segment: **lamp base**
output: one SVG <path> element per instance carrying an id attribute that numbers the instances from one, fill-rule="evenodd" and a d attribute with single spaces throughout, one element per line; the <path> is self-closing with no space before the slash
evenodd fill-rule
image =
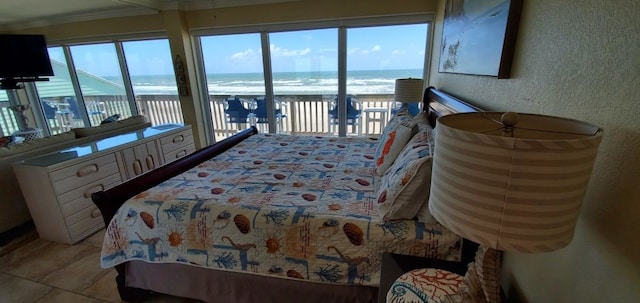
<path id="1" fill-rule="evenodd" d="M 464 283 L 456 294 L 446 296 L 440 303 L 501 303 L 501 270 L 502 252 L 496 250 L 480 244 L 473 263 L 469 263 L 467 272 L 463 278 Z"/>

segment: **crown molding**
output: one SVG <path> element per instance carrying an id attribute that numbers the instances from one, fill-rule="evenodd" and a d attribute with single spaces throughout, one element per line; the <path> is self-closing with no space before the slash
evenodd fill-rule
<path id="1" fill-rule="evenodd" d="M 165 10 L 181 10 L 188 11 L 209 9 L 231 7 L 267 4 L 285 2 L 297 2 L 305 0 L 112 0 L 112 1 L 130 5 L 130 7 L 124 8 L 75 13 L 36 18 L 29 20 L 4 24 L 0 24 L 0 32 L 6 32 L 17 31 L 32 28 L 49 26 L 70 23 L 131 16 L 155 14 Z"/>

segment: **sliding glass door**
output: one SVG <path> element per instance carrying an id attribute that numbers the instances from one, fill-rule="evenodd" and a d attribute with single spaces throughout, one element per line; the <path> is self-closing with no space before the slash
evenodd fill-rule
<path id="1" fill-rule="evenodd" d="M 263 133 L 269 130 L 266 127 L 267 121 L 264 109 L 265 104 L 257 104 L 265 99 L 265 84 L 263 68 L 261 41 L 260 34 L 239 34 L 208 36 L 200 39 L 206 82 L 206 89 L 208 96 L 208 106 L 212 119 L 211 123 L 217 140 L 225 138 L 240 130 L 244 129 L 252 125 L 258 125 Z"/>
<path id="2" fill-rule="evenodd" d="M 202 58 L 203 65 L 201 73 L 205 79 L 210 102 L 211 122 L 218 140 L 250 125 L 257 125 L 260 131 L 280 132 L 294 134 L 342 136 L 379 135 L 394 109 L 393 95 L 395 80 L 399 78 L 425 78 L 427 74 L 427 57 L 430 15 L 390 17 L 259 26 L 196 32 L 200 48 L 196 51 Z M 230 111 L 225 99 L 236 95 L 244 105 L 238 106 L 239 110 Z M 255 103 L 263 95 L 266 103 Z"/>
<path id="3" fill-rule="evenodd" d="M 368 136 L 376 136 L 380 135 L 384 126 L 398 106 L 394 101 L 395 79 L 404 78 L 423 78 L 425 69 L 425 50 L 428 49 L 427 44 L 428 23 L 420 24 L 376 26 L 347 29 L 347 85 L 346 90 L 350 101 L 347 112 L 348 121 L 363 128 L 362 133 Z M 418 104 L 412 104 L 411 113 L 418 111 Z M 355 118 L 359 114 L 361 119 L 357 122 Z"/>
<path id="4" fill-rule="evenodd" d="M 334 28 L 326 29 L 281 32 L 269 33 L 273 88 L 275 97 L 279 102 L 287 115 L 285 131 L 290 133 L 307 134 L 325 134 L 337 129 L 336 125 L 337 119 L 332 119 L 331 114 L 337 114 L 335 101 L 338 93 L 338 30 Z"/>

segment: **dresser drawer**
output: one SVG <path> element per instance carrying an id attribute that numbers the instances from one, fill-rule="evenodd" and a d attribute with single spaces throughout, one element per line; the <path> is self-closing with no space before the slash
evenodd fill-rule
<path id="1" fill-rule="evenodd" d="M 91 194 L 99 191 L 108 189 L 116 185 L 121 183 L 121 178 L 120 174 L 114 174 L 103 179 L 86 185 L 68 192 L 58 197 L 61 205 L 62 212 L 65 219 L 69 216 L 94 205 L 91 198 Z"/>
<path id="2" fill-rule="evenodd" d="M 104 178 L 110 175 L 118 173 L 118 168 L 114 154 L 110 154 L 91 160 L 87 161 L 56 171 L 50 173 L 50 177 L 54 190 L 58 196 L 79 187 Z"/>
<path id="3" fill-rule="evenodd" d="M 164 154 L 165 164 L 171 163 L 172 162 L 185 156 L 194 152 L 195 150 L 195 145 L 196 144 L 192 143 L 190 144 L 185 146 L 169 152 L 165 153 Z"/>
<path id="4" fill-rule="evenodd" d="M 188 145 L 193 143 L 193 135 L 191 129 L 182 131 L 174 135 L 167 136 L 160 139 L 161 146 L 164 154 L 171 152 L 184 147 Z"/>
<path id="5" fill-rule="evenodd" d="M 68 224 L 68 229 L 70 237 L 73 239 L 89 230 L 96 230 L 104 226 L 104 222 L 101 214 L 97 207 L 93 206 L 73 215 L 74 224 Z M 72 240 L 73 242 L 77 242 L 76 240 Z"/>

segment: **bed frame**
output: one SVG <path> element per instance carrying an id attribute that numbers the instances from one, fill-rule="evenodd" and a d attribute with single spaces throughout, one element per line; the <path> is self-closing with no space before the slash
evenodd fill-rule
<path id="1" fill-rule="evenodd" d="M 197 272 L 198 281 L 193 281 L 205 287 L 213 285 L 202 282 L 208 278 L 213 284 L 228 283 L 235 281 L 249 281 L 250 286 L 261 285 L 267 295 L 275 287 L 284 289 L 285 297 L 299 299 L 295 294 L 303 294 L 310 295 L 309 290 L 313 290 L 313 298 L 321 298 L 325 302 L 338 302 L 337 298 L 343 294 L 361 297 L 363 302 L 375 302 L 378 290 L 372 287 L 346 287 L 342 285 L 325 285 L 303 281 L 298 281 L 283 279 L 272 279 L 245 274 L 212 270 L 177 264 L 149 264 L 139 261 L 133 261 L 142 270 L 150 273 L 160 267 L 175 273 L 178 280 L 185 279 L 183 271 L 187 271 L 184 267 L 189 267 L 191 271 Z M 258 132 L 253 126 L 226 139 L 199 150 L 191 154 L 139 177 L 128 181 L 107 190 L 94 193 L 91 198 L 101 212 L 106 226 L 107 226 L 119 208 L 126 201 L 137 194 L 161 183 L 194 167 L 199 164 L 220 154 Z M 431 125 L 435 126 L 437 118 L 450 113 L 471 112 L 482 110 L 433 87 L 429 87 L 424 91 L 423 106 L 424 110 L 429 112 L 428 118 Z M 115 266 L 118 275 L 116 279 L 117 287 L 122 300 L 134 302 L 146 300 L 154 291 L 126 286 L 125 282 L 128 272 L 126 263 Z M 463 245 L 461 262 L 447 262 L 443 266 L 454 272 L 464 273 L 468 263 L 473 260 L 477 247 L 475 243 L 465 240 Z M 170 291 L 165 293 L 181 296 L 185 294 Z M 208 272 L 218 272 L 209 276 Z M 275 282 L 269 280 L 285 280 Z M 243 300 L 233 300 L 239 303 Z"/>

